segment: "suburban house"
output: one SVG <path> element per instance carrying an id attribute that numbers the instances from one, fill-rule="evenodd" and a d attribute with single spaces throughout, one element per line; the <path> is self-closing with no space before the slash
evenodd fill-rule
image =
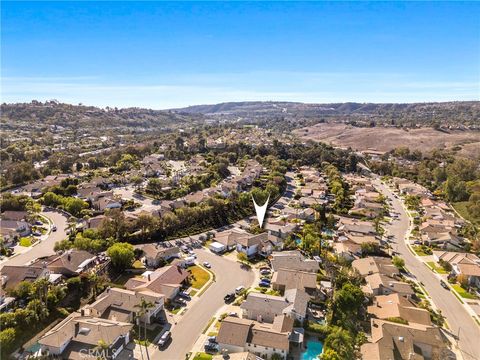
<path id="1" fill-rule="evenodd" d="M 144 254 L 145 260 L 145 265 L 149 267 L 157 268 L 168 261 L 173 258 L 180 258 L 180 250 L 178 247 L 162 248 L 155 244 L 147 244 L 141 248 Z"/>
<path id="2" fill-rule="evenodd" d="M 283 293 L 288 290 L 293 289 L 300 289 L 305 291 L 315 297 L 317 290 L 317 281 L 316 283 L 317 274 L 312 272 L 300 271 L 292 269 L 282 269 L 274 272 L 271 282 L 272 284 L 272 288 L 279 291 Z"/>
<path id="3" fill-rule="evenodd" d="M 142 299 L 154 305 L 148 311 L 140 319 L 141 321 L 149 324 L 157 317 L 163 308 L 165 295 L 146 290 L 138 291 L 134 291 L 116 288 L 107 288 L 97 299 L 95 302 L 84 307 L 84 311 L 86 315 L 117 321 L 132 323 L 136 321 L 135 317 L 139 312 Z"/>
<path id="4" fill-rule="evenodd" d="M 1 234 L 3 238 L 6 242 L 10 242 L 14 240 L 18 240 L 18 238 L 27 236 L 31 234 L 31 225 L 25 221 L 21 221 L 0 219 L 0 224 Z"/>
<path id="5" fill-rule="evenodd" d="M 376 296 L 373 300 L 373 305 L 368 306 L 368 313 L 374 317 L 383 320 L 390 320 L 401 319 L 408 322 L 409 324 L 413 323 L 431 326 L 432 324 L 429 311 L 425 309 L 417 307 L 411 302 L 397 293 L 393 293 L 389 295 Z"/>
<path id="6" fill-rule="evenodd" d="M 130 333 L 133 327 L 133 324 L 101 318 L 86 316 L 78 312 L 74 312 L 55 326 L 39 339 L 38 342 L 41 347 L 42 354 L 59 358 L 77 360 L 84 359 L 89 352 L 93 358 L 101 357 L 115 359 L 130 341 Z M 106 353 L 100 354 L 94 351 L 98 346 L 99 342 L 104 342 L 108 347 Z"/>
<path id="7" fill-rule="evenodd" d="M 79 250 L 71 249 L 59 255 L 54 255 L 47 257 L 38 259 L 32 264 L 36 264 L 46 266 L 51 273 L 60 274 L 66 277 L 71 277 L 76 276 L 94 267 L 97 263 L 97 256 L 84 250 Z"/>
<path id="8" fill-rule="evenodd" d="M 340 255 L 348 259 L 354 259 L 362 255 L 362 244 L 372 244 L 380 247 L 380 241 L 374 236 L 369 236 L 355 235 L 348 233 L 338 237 L 333 245 L 335 252 Z"/>
<path id="9" fill-rule="evenodd" d="M 366 343 L 361 346 L 362 360 L 408 359 L 433 359 L 452 360 L 457 358 L 447 347 L 443 336 L 439 328 L 417 324 L 406 325 L 377 319 L 371 319 L 371 325 L 372 333 L 370 342 Z"/>
<path id="10" fill-rule="evenodd" d="M 480 287 L 480 258 L 474 254 L 468 253 L 463 253 L 443 251 L 433 251 L 433 257 L 437 262 L 442 261 L 449 263 L 452 267 L 452 272 L 456 275 L 462 274 L 468 277 L 469 284 L 475 286 Z"/>
<path id="11" fill-rule="evenodd" d="M 412 287 L 408 284 L 394 279 L 387 276 L 379 273 L 374 273 L 376 274 L 369 275 L 365 277 L 366 285 L 361 288 L 365 294 L 373 296 L 382 295 L 388 295 L 393 293 L 397 293 L 401 296 L 408 298 L 412 297 L 414 294 Z"/>
<path id="12" fill-rule="evenodd" d="M 270 359 L 273 354 L 278 354 L 282 359 L 286 359 L 289 352 L 293 329 L 293 319 L 284 315 L 276 316 L 272 324 L 262 323 L 252 320 L 233 317 L 226 317 L 221 323 L 217 339 L 221 349 L 229 353 L 241 353 L 247 351 L 263 358 Z M 304 341 L 302 336 L 301 341 Z"/>
<path id="13" fill-rule="evenodd" d="M 256 256 L 259 251 L 259 246 L 261 245 L 262 241 L 268 238 L 268 233 L 261 233 L 261 234 L 245 237 L 241 237 L 236 240 L 237 245 L 236 248 L 238 252 L 244 253 L 248 257 L 252 257 Z"/>
<path id="14" fill-rule="evenodd" d="M 111 209 L 120 209 L 122 206 L 121 201 L 110 197 L 100 197 L 92 203 L 92 205 L 94 209 L 99 211 L 103 211 Z"/>
<path id="15" fill-rule="evenodd" d="M 102 223 L 107 217 L 104 215 L 100 215 L 93 217 L 86 220 L 86 228 L 89 229 L 95 229 L 99 228 Z"/>
<path id="16" fill-rule="evenodd" d="M 352 267 L 358 271 L 362 277 L 378 273 L 392 277 L 399 275 L 399 271 L 392 263 L 391 258 L 377 257 L 367 257 L 365 258 L 359 259 L 352 261 Z"/>
<path id="17" fill-rule="evenodd" d="M 1 213 L 1 219 L 7 220 L 20 221 L 28 221 L 29 215 L 27 211 L 13 211 L 9 210 Z"/>
<path id="18" fill-rule="evenodd" d="M 272 253 L 270 261 L 271 266 L 274 271 L 278 271 L 280 269 L 289 269 L 310 272 L 314 273 L 318 272 L 319 268 L 319 263 L 315 260 L 306 258 L 302 255 L 300 251 L 296 250 L 291 251 L 277 252 Z"/>
<path id="19" fill-rule="evenodd" d="M 1 283 L 2 289 L 6 290 L 10 290 L 15 288 L 21 281 L 33 282 L 41 278 L 48 278 L 51 272 L 47 268 L 43 266 L 32 266 L 22 265 L 18 266 L 10 265 L 5 265 L 0 269 Z"/>
<path id="20" fill-rule="evenodd" d="M 305 291 L 298 289 L 291 289 L 284 292 L 284 296 L 277 296 L 258 293 L 249 293 L 246 300 L 240 306 L 243 312 L 243 318 L 264 322 L 272 323 L 277 315 L 287 315 L 302 322 L 304 321 L 307 312 L 307 308 L 310 297 Z"/>
<path id="21" fill-rule="evenodd" d="M 235 249 L 237 245 L 237 242 L 239 239 L 247 237 L 251 235 L 244 231 L 242 231 L 235 229 L 234 229 L 226 231 L 220 232 L 215 235 L 215 241 L 224 245 L 226 250 L 229 251 Z"/>
<path id="22" fill-rule="evenodd" d="M 438 227 L 430 227 L 421 231 L 421 239 L 424 244 L 431 245 L 436 245 L 441 247 L 445 249 L 459 249 L 464 242 L 463 238 L 462 238 L 457 235 L 455 230 L 449 230 L 444 228 Z"/>
<path id="23" fill-rule="evenodd" d="M 166 299 L 173 300 L 180 290 L 188 281 L 190 273 L 185 270 L 180 266 L 170 265 L 158 269 L 154 271 L 148 271 L 141 275 L 142 277 L 129 279 L 125 285 L 128 290 L 139 291 L 145 290 L 165 295 Z"/>

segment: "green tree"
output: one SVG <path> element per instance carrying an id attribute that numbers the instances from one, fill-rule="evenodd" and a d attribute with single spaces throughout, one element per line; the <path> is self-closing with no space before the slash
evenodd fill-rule
<path id="1" fill-rule="evenodd" d="M 349 332 L 349 331 L 337 326 L 333 326 L 325 340 L 324 345 L 327 350 L 330 349 L 334 350 L 335 353 L 338 354 L 339 358 L 343 360 L 351 360 L 355 359 L 354 348 L 354 339 Z M 330 359 L 335 359 L 335 357 L 331 357 Z M 332 352 L 331 356 L 335 354 Z"/>
<path id="2" fill-rule="evenodd" d="M 5 358 L 14 351 L 16 335 L 16 330 L 13 328 L 7 328 L 0 331 L 0 348 L 3 355 L 2 358 L 5 357 Z"/>
<path id="3" fill-rule="evenodd" d="M 403 269 L 405 265 L 405 263 L 404 259 L 398 256 L 394 256 L 392 259 L 392 261 L 393 265 L 399 269 Z"/>
<path id="4" fill-rule="evenodd" d="M 116 243 L 111 246 L 107 250 L 107 254 L 111 259 L 112 265 L 118 269 L 123 270 L 130 267 L 132 265 L 135 258 L 134 249 L 132 245 L 128 243 L 124 243 L 120 242 L 121 243 Z"/>

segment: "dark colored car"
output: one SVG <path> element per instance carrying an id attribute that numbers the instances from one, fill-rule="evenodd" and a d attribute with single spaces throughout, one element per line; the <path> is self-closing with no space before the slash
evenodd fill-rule
<path id="1" fill-rule="evenodd" d="M 442 280 L 441 279 L 440 283 L 443 288 L 447 290 L 449 290 L 449 288 L 447 284 Z"/>
<path id="2" fill-rule="evenodd" d="M 235 299 L 235 295 L 234 293 L 230 293 L 228 294 L 224 297 L 224 301 L 226 302 L 230 302 L 234 300 Z"/>

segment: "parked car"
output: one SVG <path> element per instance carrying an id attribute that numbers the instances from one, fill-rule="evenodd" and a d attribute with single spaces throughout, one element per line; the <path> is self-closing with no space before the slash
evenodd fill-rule
<path id="1" fill-rule="evenodd" d="M 235 293 L 238 295 L 246 288 L 243 286 L 239 286 L 235 289 Z"/>
<path id="2" fill-rule="evenodd" d="M 271 280 L 267 278 L 263 278 L 259 281 L 262 282 L 264 282 L 270 284 L 271 282 Z"/>
<path id="3" fill-rule="evenodd" d="M 213 343 L 217 343 L 216 336 L 209 336 L 207 339 L 207 341 Z"/>
<path id="4" fill-rule="evenodd" d="M 220 351 L 220 347 L 219 344 L 208 342 L 208 345 L 207 342 L 204 346 L 204 348 L 205 352 L 210 354 L 219 352 Z"/>
<path id="5" fill-rule="evenodd" d="M 37 222 L 36 220 L 34 224 L 39 226 L 43 225 L 43 222 L 39 220 L 37 220 Z"/>
<path id="6" fill-rule="evenodd" d="M 416 245 L 420 245 L 423 243 L 421 241 L 417 240 L 415 240 L 414 243 Z"/>
<path id="7" fill-rule="evenodd" d="M 261 287 L 270 287 L 270 283 L 265 282 L 261 281 L 259 283 L 260 288 Z"/>
<path id="8" fill-rule="evenodd" d="M 233 317 L 238 317 L 238 313 L 234 312 L 231 312 L 227 315 Z"/>
<path id="9" fill-rule="evenodd" d="M 187 293 L 182 291 L 183 292 L 179 292 L 178 296 L 182 297 L 184 299 L 191 300 L 191 296 Z"/>
<path id="10" fill-rule="evenodd" d="M 270 270 L 264 269 L 265 270 L 261 270 L 260 273 L 260 274 L 265 276 L 266 275 L 270 275 L 271 271 L 270 273 Z"/>
<path id="11" fill-rule="evenodd" d="M 229 302 L 233 301 L 235 298 L 235 293 L 230 293 L 226 295 L 225 294 L 224 301 L 228 303 Z"/>
<path id="12" fill-rule="evenodd" d="M 160 348 L 165 346 L 167 343 L 171 338 L 171 333 L 170 331 L 166 331 L 160 338 L 157 344 Z"/>
<path id="13" fill-rule="evenodd" d="M 211 264 L 208 262 L 203 262 L 203 266 L 209 269 L 211 268 Z"/>
<path id="14" fill-rule="evenodd" d="M 53 232 L 57 231 L 57 226 L 55 225 L 52 226 L 52 230 Z"/>
<path id="15" fill-rule="evenodd" d="M 440 283 L 443 288 L 447 290 L 451 290 L 450 289 L 446 283 L 442 280 L 441 279 Z"/>

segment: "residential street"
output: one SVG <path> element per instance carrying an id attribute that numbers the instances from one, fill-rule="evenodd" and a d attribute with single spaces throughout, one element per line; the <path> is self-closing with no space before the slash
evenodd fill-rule
<path id="1" fill-rule="evenodd" d="M 34 246 L 22 253 L 7 260 L 0 264 L 0 268 L 6 265 L 23 265 L 37 258 L 49 255 L 54 254 L 54 249 L 55 242 L 65 239 L 67 236 L 66 232 L 67 222 L 67 218 L 59 212 L 53 211 L 46 212 L 42 212 L 41 215 L 48 217 L 53 223 L 57 227 L 57 231 L 51 232 L 47 238 L 43 240 L 38 244 Z"/>
<path id="2" fill-rule="evenodd" d="M 186 355 L 191 349 L 209 321 L 224 304 L 223 298 L 228 292 L 232 292 L 236 287 L 242 285 L 249 288 L 253 283 L 255 277 L 252 270 L 242 270 L 239 263 L 228 258 L 216 255 L 207 250 L 201 249 L 195 249 L 200 264 L 207 260 L 212 266 L 211 270 L 216 274 L 216 280 L 199 299 L 182 317 L 178 324 L 173 327 L 172 332 L 172 341 L 168 347 L 162 351 L 157 348 L 150 352 L 150 359 L 184 360 Z"/>
<path id="3" fill-rule="evenodd" d="M 451 331 L 453 335 L 459 336 L 458 343 L 459 348 L 465 360 L 476 360 L 480 359 L 480 329 L 455 296 L 450 291 L 443 288 L 440 284 L 439 280 L 432 271 L 425 266 L 421 261 L 414 256 L 408 248 L 404 240 L 409 227 L 409 219 L 402 205 L 400 200 L 394 197 L 393 192 L 384 185 L 378 179 L 374 182 L 380 192 L 392 200 L 393 210 L 401 215 L 400 217 L 387 227 L 388 232 L 395 236 L 395 242 L 392 246 L 394 251 L 398 252 L 403 259 L 408 270 L 422 283 L 435 304 L 446 318 Z"/>

